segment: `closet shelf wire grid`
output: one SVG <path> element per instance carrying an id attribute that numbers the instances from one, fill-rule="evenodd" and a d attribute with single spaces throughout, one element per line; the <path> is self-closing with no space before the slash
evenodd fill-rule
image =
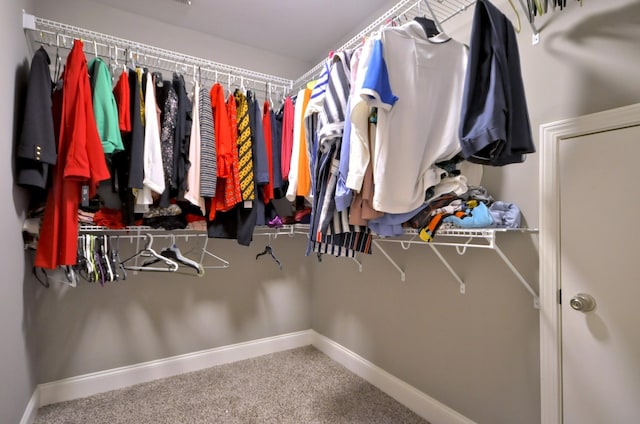
<path id="1" fill-rule="evenodd" d="M 242 82 L 257 90 L 259 85 L 280 87 L 283 91 L 291 89 L 293 81 L 288 79 L 217 62 L 168 50 L 70 25 L 23 13 L 23 27 L 26 31 L 29 42 L 33 50 L 35 45 L 40 45 L 54 49 L 58 46 L 64 49 L 70 49 L 73 39 L 83 40 L 85 53 L 89 55 L 94 54 L 110 59 L 114 58 L 118 64 L 124 64 L 133 57 L 138 61 L 151 67 L 170 71 L 175 70 L 169 65 L 174 65 L 176 71 L 195 77 L 200 76 L 206 79 L 213 79 L 213 73 L 221 83 L 226 83 L 224 76 L 236 83 Z M 210 75 L 202 75 L 203 71 Z"/>
<path id="2" fill-rule="evenodd" d="M 365 38 L 388 23 L 391 20 L 399 20 L 403 23 L 413 19 L 417 16 L 423 16 L 431 17 L 430 12 L 423 0 L 401 0 L 395 5 L 350 39 L 336 50 L 337 52 L 350 49 L 362 43 Z M 429 2 L 429 5 L 434 14 L 438 22 L 443 23 L 463 12 L 476 3 L 476 0 L 434 0 Z M 293 82 L 294 89 L 298 89 L 302 87 L 310 80 L 317 76 L 325 62 L 324 59 Z"/>

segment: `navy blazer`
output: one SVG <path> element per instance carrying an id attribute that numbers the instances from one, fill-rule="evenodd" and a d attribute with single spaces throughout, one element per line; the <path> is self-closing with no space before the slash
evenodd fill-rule
<path id="1" fill-rule="evenodd" d="M 55 165 L 57 158 L 57 150 L 52 111 L 52 90 L 53 86 L 49 67 L 50 59 L 44 48 L 40 47 L 35 53 L 32 59 L 29 77 L 25 107 L 20 138 L 16 151 L 17 184 L 28 187 L 36 187 L 42 189 L 48 188 L 48 178 L 51 165 Z"/>
<path id="2" fill-rule="evenodd" d="M 462 153 L 468 161 L 487 165 L 500 166 L 513 163 L 523 162 L 526 154 L 535 152 L 521 72 L 517 41 L 513 26 L 507 17 L 487 0 L 477 0 L 474 13 L 469 51 L 469 59 L 464 88 L 459 131 Z"/>

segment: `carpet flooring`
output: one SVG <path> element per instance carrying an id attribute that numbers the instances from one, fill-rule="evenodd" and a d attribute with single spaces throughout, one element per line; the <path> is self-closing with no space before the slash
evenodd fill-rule
<path id="1" fill-rule="evenodd" d="M 426 421 L 378 389 L 311 346 L 307 346 L 141 384 L 80 399 L 45 406 L 39 409 L 35 424 L 132 424 L 207 424 L 211 423 L 236 424 L 271 423 L 275 424 L 304 423 L 428 424 Z"/>

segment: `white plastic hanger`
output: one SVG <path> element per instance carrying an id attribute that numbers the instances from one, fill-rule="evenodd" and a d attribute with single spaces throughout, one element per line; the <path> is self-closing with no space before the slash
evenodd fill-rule
<path id="1" fill-rule="evenodd" d="M 152 249 L 153 237 L 151 234 L 146 234 L 147 242 L 146 246 L 141 250 L 132 256 L 122 261 L 122 263 L 126 269 L 137 271 L 149 271 L 172 272 L 177 271 L 179 265 L 173 260 L 161 255 Z M 160 261 L 153 261 L 148 265 L 143 264 L 138 266 L 138 261 L 136 260 L 134 265 L 126 265 L 126 263 L 134 259 L 138 259 L 139 258 L 154 258 Z M 165 264 L 165 267 L 155 267 L 150 265 L 156 262 L 161 262 Z"/>

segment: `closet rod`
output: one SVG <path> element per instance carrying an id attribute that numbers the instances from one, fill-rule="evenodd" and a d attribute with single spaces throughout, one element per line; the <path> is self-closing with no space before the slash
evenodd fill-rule
<path id="1" fill-rule="evenodd" d="M 29 42 L 33 43 L 46 44 L 53 47 L 56 40 L 60 37 L 64 38 L 79 39 L 85 43 L 85 51 L 90 55 L 94 45 L 99 43 L 102 49 L 111 47 L 112 51 L 116 49 L 123 52 L 127 51 L 140 57 L 152 57 L 156 60 L 160 60 L 174 64 L 180 68 L 185 67 L 190 70 L 198 68 L 203 71 L 219 75 L 221 83 L 230 77 L 236 80 L 240 78 L 247 82 L 275 86 L 291 88 L 293 84 L 292 80 L 192 56 L 164 49 L 74 26 L 34 16 L 23 11 L 23 27 L 26 33 L 30 33 Z M 45 42 L 45 36 L 50 38 Z"/>
<path id="2" fill-rule="evenodd" d="M 428 16 L 429 13 L 426 7 L 422 5 L 423 0 L 401 0 L 383 14 L 362 30 L 337 49 L 335 51 L 342 51 L 350 49 L 362 43 L 365 38 L 387 24 L 391 21 L 399 20 L 401 22 L 411 20 L 416 16 L 424 14 Z M 431 7 L 436 15 L 437 20 L 441 23 L 445 22 L 462 12 L 474 4 L 477 0 L 435 0 L 430 2 Z M 307 82 L 316 77 L 326 61 L 323 60 L 293 82 L 293 88 L 298 89 L 304 86 Z"/>

